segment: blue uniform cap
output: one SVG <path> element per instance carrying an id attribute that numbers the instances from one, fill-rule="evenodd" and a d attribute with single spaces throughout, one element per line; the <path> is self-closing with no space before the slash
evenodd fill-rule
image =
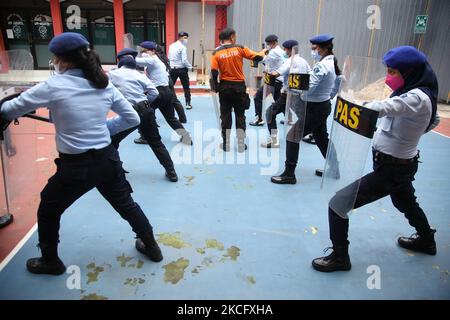
<path id="1" fill-rule="evenodd" d="M 120 51 L 117 55 L 118 60 L 119 59 L 124 56 L 126 55 L 130 55 L 134 57 L 136 57 L 138 53 L 137 51 L 131 48 L 124 48 L 124 49 Z"/>
<path id="2" fill-rule="evenodd" d="M 123 55 L 125 56 L 121 56 L 120 60 L 119 58 L 118 66 L 119 68 L 123 66 L 126 66 L 133 69 L 136 69 L 136 62 L 134 58 L 130 55 Z"/>
<path id="3" fill-rule="evenodd" d="M 278 37 L 274 34 L 270 34 L 272 35 L 268 35 L 265 39 L 265 42 L 273 42 L 278 41 Z"/>
<path id="4" fill-rule="evenodd" d="M 283 42 L 282 46 L 285 48 L 290 49 L 294 48 L 293 47 L 298 45 L 298 41 L 294 40 L 288 40 L 284 42 Z"/>
<path id="5" fill-rule="evenodd" d="M 401 46 L 392 49 L 387 52 L 383 57 L 383 61 L 386 66 L 391 68 L 398 69 L 402 75 L 407 71 L 419 66 L 425 65 L 427 58 L 424 53 L 411 46 Z"/>
<path id="6" fill-rule="evenodd" d="M 311 44 L 321 44 L 332 41 L 334 38 L 333 36 L 326 34 L 321 34 L 323 35 L 318 35 L 311 38 L 310 40 Z"/>
<path id="7" fill-rule="evenodd" d="M 178 33 L 178 37 L 185 37 L 183 36 L 189 37 L 189 34 L 187 32 L 181 31 Z"/>
<path id="8" fill-rule="evenodd" d="M 155 50 L 157 48 L 157 44 L 155 42 L 151 41 L 145 41 L 143 42 L 139 45 L 143 48 L 151 50 Z"/>
<path id="9" fill-rule="evenodd" d="M 49 51 L 56 55 L 60 55 L 74 50 L 83 47 L 88 47 L 89 43 L 87 39 L 82 35 L 78 33 L 72 32 L 65 32 L 56 36 L 50 41 L 49 46 Z"/>

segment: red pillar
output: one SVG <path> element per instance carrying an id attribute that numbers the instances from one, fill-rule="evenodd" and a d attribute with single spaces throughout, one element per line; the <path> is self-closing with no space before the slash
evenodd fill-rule
<path id="1" fill-rule="evenodd" d="M 2 29 L 0 27 L 0 51 L 4 51 L 6 50 L 3 37 Z"/>
<path id="2" fill-rule="evenodd" d="M 9 69 L 9 61 L 7 53 L 5 51 L 5 46 L 2 33 L 2 31 L 0 28 L 0 63 L 2 67 L 0 69 L 0 73 L 8 73 Z"/>
<path id="3" fill-rule="evenodd" d="M 123 1 L 121 0 L 114 0 L 113 8 L 114 10 L 115 37 L 116 47 L 117 52 L 121 51 L 124 48 L 123 43 L 123 37 L 125 32 L 124 23 L 124 14 Z"/>
<path id="4" fill-rule="evenodd" d="M 227 7 L 224 5 L 217 5 L 216 7 L 216 11 L 215 32 L 215 46 L 217 47 L 219 44 L 219 35 L 221 31 L 227 27 Z"/>
<path id="5" fill-rule="evenodd" d="M 61 34 L 63 31 L 63 25 L 60 7 L 60 3 L 59 0 L 50 0 L 50 8 L 52 19 L 54 36 Z"/>
<path id="6" fill-rule="evenodd" d="M 166 0 L 165 20 L 166 26 L 166 33 L 165 31 L 166 37 L 165 41 L 166 43 L 166 52 L 168 52 L 169 45 L 175 41 L 176 40 L 178 20 L 177 15 L 177 0 Z"/>

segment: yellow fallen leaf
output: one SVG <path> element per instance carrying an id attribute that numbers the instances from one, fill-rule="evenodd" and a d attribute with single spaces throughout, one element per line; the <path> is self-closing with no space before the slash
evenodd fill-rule
<path id="1" fill-rule="evenodd" d="M 438 270 L 441 268 L 437 265 L 433 265 L 432 268 Z"/>

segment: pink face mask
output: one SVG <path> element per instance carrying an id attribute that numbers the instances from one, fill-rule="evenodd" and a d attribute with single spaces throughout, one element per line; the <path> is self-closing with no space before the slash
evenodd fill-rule
<path id="1" fill-rule="evenodd" d="M 394 91 L 395 91 L 403 87 L 404 85 L 404 79 L 400 76 L 398 76 L 389 74 L 386 76 L 385 83 Z"/>

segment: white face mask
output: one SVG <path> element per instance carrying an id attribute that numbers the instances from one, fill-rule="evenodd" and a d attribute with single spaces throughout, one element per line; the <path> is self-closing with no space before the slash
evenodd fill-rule
<path id="1" fill-rule="evenodd" d="M 188 42 L 188 39 L 181 39 L 181 43 L 186 46 Z"/>
<path id="2" fill-rule="evenodd" d="M 321 57 L 322 58 L 320 54 L 319 54 L 317 50 L 312 50 L 311 53 L 311 57 L 316 61 L 320 61 Z"/>

